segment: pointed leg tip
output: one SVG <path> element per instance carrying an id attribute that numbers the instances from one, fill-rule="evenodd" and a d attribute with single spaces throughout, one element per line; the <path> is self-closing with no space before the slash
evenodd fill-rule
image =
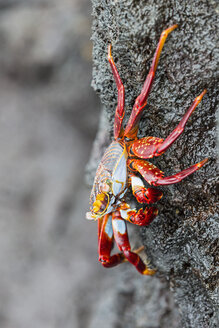
<path id="1" fill-rule="evenodd" d="M 178 27 L 178 24 L 175 24 L 170 27 L 171 28 L 171 32 L 172 31 Z"/>
<path id="2" fill-rule="evenodd" d="M 178 24 L 175 24 L 171 26 L 164 31 L 168 34 L 170 33 L 178 27 Z"/>
<path id="3" fill-rule="evenodd" d="M 203 160 L 199 163 L 202 163 L 203 166 L 206 162 L 208 162 L 209 159 L 207 158 Z"/>
<path id="4" fill-rule="evenodd" d="M 108 46 L 108 58 L 111 58 L 112 57 L 111 53 L 112 45 L 110 43 Z"/>
<path id="5" fill-rule="evenodd" d="M 137 254 L 141 253 L 144 249 L 144 248 L 143 244 L 142 246 L 135 250 L 133 252 Z"/>
<path id="6" fill-rule="evenodd" d="M 174 25 L 173 25 L 166 29 L 161 33 L 160 42 L 163 38 L 163 43 L 164 43 L 167 37 L 172 31 L 178 27 L 178 25 L 176 24 Z M 163 46 L 163 44 L 160 50 L 161 52 L 161 50 Z M 157 66 L 156 64 L 155 68 L 155 70 Z"/>
<path id="7" fill-rule="evenodd" d="M 154 275 L 155 274 L 157 270 L 155 269 L 150 269 L 146 268 L 143 272 L 142 274 L 145 275 Z"/>
<path id="8" fill-rule="evenodd" d="M 207 161 L 208 163 L 208 158 L 205 159 L 195 165 L 198 167 L 198 169 L 202 167 Z"/>
<path id="9" fill-rule="evenodd" d="M 201 103 L 200 102 L 205 94 L 206 94 L 207 90 L 208 89 L 204 89 L 202 93 L 196 98 L 197 103 Z"/>
<path id="10" fill-rule="evenodd" d="M 202 93 L 201 93 L 199 97 L 201 97 L 201 100 L 203 96 L 207 93 L 207 89 L 204 89 Z"/>

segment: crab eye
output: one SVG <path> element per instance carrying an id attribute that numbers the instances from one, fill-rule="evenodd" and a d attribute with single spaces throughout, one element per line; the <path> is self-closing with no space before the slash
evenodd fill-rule
<path id="1" fill-rule="evenodd" d="M 105 182 L 101 183 L 100 183 L 99 187 L 102 192 L 105 193 L 109 192 L 110 191 L 110 187 L 109 184 L 108 184 Z"/>
<path id="2" fill-rule="evenodd" d="M 93 204 L 93 212 L 99 214 L 103 214 L 106 210 L 108 206 L 109 202 L 109 197 L 107 193 L 100 193 L 102 194 L 98 194 L 94 203 Z"/>

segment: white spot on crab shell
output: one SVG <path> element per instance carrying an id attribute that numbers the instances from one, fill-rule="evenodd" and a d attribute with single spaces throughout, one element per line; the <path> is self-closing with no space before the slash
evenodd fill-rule
<path id="1" fill-rule="evenodd" d="M 119 232 L 121 234 L 125 234 L 126 230 L 126 226 L 124 221 L 122 220 L 116 220 L 116 219 L 112 221 L 113 229 L 114 230 L 117 232 Z"/>

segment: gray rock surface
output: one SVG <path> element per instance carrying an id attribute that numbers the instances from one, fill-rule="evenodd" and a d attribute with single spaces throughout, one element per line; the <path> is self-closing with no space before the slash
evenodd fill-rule
<path id="1" fill-rule="evenodd" d="M 216 2 L 200 1 L 185 2 L 179 1 L 93 1 L 93 50 L 94 64 L 92 85 L 100 97 L 103 104 L 102 118 L 88 170 L 93 175 L 95 163 L 100 160 L 108 138 L 112 137 L 113 125 L 113 118 L 117 100 L 117 90 L 107 59 L 107 44 L 111 43 L 113 56 L 126 90 L 126 122 L 136 97 L 139 93 L 149 68 L 161 31 L 173 24 L 178 23 L 179 27 L 168 38 L 163 51 L 152 90 L 140 124 L 139 137 L 150 135 L 161 137 L 167 136 L 175 127 L 193 100 L 206 87 L 208 91 L 187 124 L 185 132 L 166 154 L 152 161 L 168 174 L 181 170 L 207 157 L 210 161 L 202 169 L 179 184 L 166 187 L 163 199 L 159 203 L 159 216 L 149 227 L 135 230 L 130 239 L 136 241 L 140 232 L 148 256 L 153 266 L 158 268 L 158 274 L 152 278 L 139 277 L 133 268 L 117 268 L 112 270 L 116 275 L 108 297 L 104 292 L 94 316 L 91 327 L 95 327 L 101 318 L 106 319 L 104 327 L 159 327 L 208 328 L 218 327 L 218 222 L 216 190 L 216 124 L 215 114 L 218 103 L 218 81 L 217 76 L 218 48 L 216 44 L 218 37 L 218 13 Z M 163 296 L 167 303 L 162 303 Z M 124 283 L 126 288 L 122 294 Z M 172 296 L 175 302 L 173 307 Z"/>

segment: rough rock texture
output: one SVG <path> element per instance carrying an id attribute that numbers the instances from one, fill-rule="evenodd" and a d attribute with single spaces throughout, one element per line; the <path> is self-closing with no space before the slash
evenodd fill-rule
<path id="1" fill-rule="evenodd" d="M 210 161 L 202 169 L 179 184 L 163 188 L 165 197 L 159 203 L 159 216 L 149 227 L 136 230 L 131 238 L 136 239 L 137 231 L 141 232 L 142 241 L 153 266 L 158 268 L 157 277 L 142 278 L 136 273 L 132 273 L 132 278 L 128 278 L 128 274 L 135 269 L 121 267 L 115 270 L 114 284 L 110 289 L 110 297 L 103 296 L 100 301 L 92 327 L 96 327 L 95 320 L 107 318 L 105 327 L 184 327 L 214 328 L 219 326 L 218 313 L 218 217 L 216 209 L 216 126 L 215 112 L 218 104 L 217 77 L 218 48 L 216 46 L 218 35 L 218 10 L 214 1 L 139 1 L 101 1 L 93 0 L 93 52 L 94 64 L 92 85 L 99 95 L 104 106 L 101 120 L 92 158 L 88 167 L 89 173 L 93 171 L 102 154 L 108 138 L 112 136 L 113 118 L 117 100 L 117 89 L 107 59 L 107 44 L 111 42 L 113 56 L 126 90 L 126 118 L 130 114 L 135 98 L 139 94 L 150 65 L 161 31 L 177 22 L 179 26 L 167 39 L 159 64 L 154 84 L 140 124 L 139 137 L 149 135 L 165 137 L 172 131 L 193 100 L 206 87 L 208 91 L 187 124 L 185 132 L 166 154 L 153 161 L 168 175 L 184 168 L 207 157 Z M 171 292 L 176 302 L 173 308 Z M 162 297 L 166 299 L 166 304 L 161 304 Z"/>

